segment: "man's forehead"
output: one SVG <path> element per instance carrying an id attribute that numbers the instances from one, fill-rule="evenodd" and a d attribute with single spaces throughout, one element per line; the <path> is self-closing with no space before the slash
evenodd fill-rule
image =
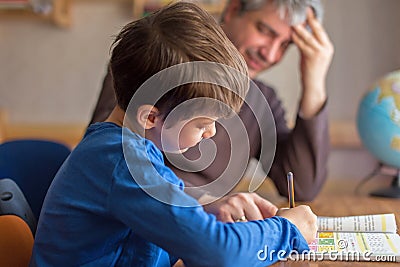
<path id="1" fill-rule="evenodd" d="M 288 18 L 288 13 L 286 12 L 282 12 L 274 5 L 267 2 L 260 9 L 256 10 L 252 16 L 256 16 L 258 19 L 271 26 L 272 27 L 276 25 L 281 25 L 281 26 L 285 25 L 289 27 L 290 27 L 290 18 Z"/>
<path id="2" fill-rule="evenodd" d="M 275 4 L 274 1 L 266 1 L 263 6 L 259 9 L 257 10 L 261 11 L 262 15 L 261 15 L 264 19 L 273 18 L 275 22 L 280 21 L 280 23 L 285 24 L 289 27 L 291 27 L 297 25 L 305 25 L 306 23 L 306 14 L 300 15 L 300 17 L 298 13 L 294 14 L 291 12 L 289 12 L 288 7 L 283 7 L 285 6 L 280 7 Z M 310 9 L 314 10 L 311 6 Z"/>
<path id="3" fill-rule="evenodd" d="M 263 30 L 268 31 L 277 37 L 282 37 L 286 39 L 291 39 L 292 27 L 287 19 L 281 17 L 279 13 L 277 12 L 273 12 L 275 13 L 266 13 L 262 15 L 256 17 L 256 22 Z"/>

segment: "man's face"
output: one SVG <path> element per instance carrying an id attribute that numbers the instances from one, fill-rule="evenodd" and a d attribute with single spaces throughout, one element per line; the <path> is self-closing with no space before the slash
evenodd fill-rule
<path id="1" fill-rule="evenodd" d="M 221 25 L 228 37 L 243 56 L 248 65 L 250 77 L 253 78 L 262 71 L 267 69 L 280 61 L 290 43 L 292 42 L 291 38 L 292 30 L 290 25 L 284 20 L 279 17 L 279 14 L 272 4 L 267 3 L 264 7 L 258 10 L 246 12 L 240 15 L 237 8 L 228 8 L 224 17 L 224 21 Z M 234 5 L 234 1 L 229 5 Z"/>

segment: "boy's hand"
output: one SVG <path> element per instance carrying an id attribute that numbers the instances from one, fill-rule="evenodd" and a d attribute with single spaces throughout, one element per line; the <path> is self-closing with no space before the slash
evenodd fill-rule
<path id="1" fill-rule="evenodd" d="M 255 193 L 237 193 L 230 195 L 226 196 L 211 203 L 203 206 L 203 207 L 206 212 L 214 214 L 217 218 L 219 220 L 223 222 L 232 222 L 243 221 L 260 220 L 274 216 L 275 216 L 278 209 L 277 207 L 257 194 Z"/>
<path id="2" fill-rule="evenodd" d="M 317 228 L 317 217 L 312 211 L 310 207 L 305 205 L 301 205 L 294 208 L 288 209 L 279 209 L 276 215 L 283 217 L 287 219 L 295 225 L 300 231 L 307 242 L 310 243 L 315 240 L 316 236 Z"/>

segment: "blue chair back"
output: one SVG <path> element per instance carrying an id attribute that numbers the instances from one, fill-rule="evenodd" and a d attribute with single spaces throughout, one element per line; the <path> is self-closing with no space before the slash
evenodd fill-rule
<path id="1" fill-rule="evenodd" d="M 55 175 L 60 167 L 71 151 L 68 147 L 62 144 L 45 140 L 27 140 L 18 140 L 10 141 L 0 144 L 0 179 L 5 178 L 9 178 L 15 181 L 25 196 L 29 204 L 36 219 L 38 219 L 43 202 L 48 189 Z"/>

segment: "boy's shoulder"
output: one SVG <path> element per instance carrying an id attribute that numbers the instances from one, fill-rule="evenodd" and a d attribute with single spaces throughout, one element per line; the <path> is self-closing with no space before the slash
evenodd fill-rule
<path id="1" fill-rule="evenodd" d="M 116 124 L 115 123 L 107 122 L 95 122 L 97 123 L 90 124 L 87 129 L 83 137 L 83 140 L 89 136 L 90 136 L 103 132 L 121 131 L 122 128 Z"/>
<path id="2" fill-rule="evenodd" d="M 121 142 L 122 144 L 122 134 L 121 127 L 113 123 L 105 122 L 98 122 L 93 124 L 89 125 L 82 139 L 78 144 L 73 150 L 70 157 L 75 159 L 78 158 L 96 158 L 97 160 L 106 154 L 113 153 L 113 154 L 117 153 L 122 155 Z"/>
<path id="3" fill-rule="evenodd" d="M 123 151 L 129 151 L 134 154 L 138 154 L 134 152 L 144 151 L 147 154 L 151 154 L 159 160 L 163 158 L 161 151 L 149 140 L 142 137 L 128 128 L 120 126 L 111 122 L 97 122 L 89 126 L 82 140 L 76 148 L 83 148 L 86 150 L 89 148 L 96 150 L 101 150 L 105 151 L 111 149 L 119 149 L 123 154 Z"/>

